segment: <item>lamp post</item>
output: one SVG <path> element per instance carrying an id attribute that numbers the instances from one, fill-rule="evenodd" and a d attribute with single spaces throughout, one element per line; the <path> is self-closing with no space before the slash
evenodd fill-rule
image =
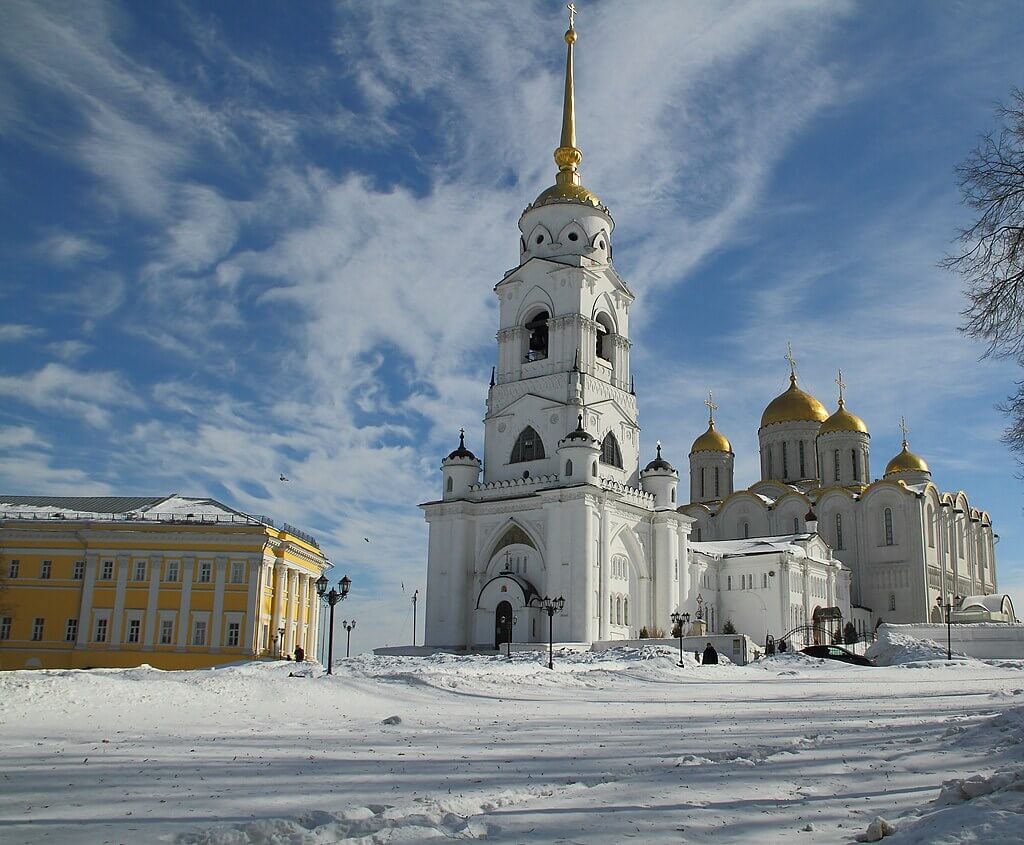
<path id="1" fill-rule="evenodd" d="M 343 626 L 347 633 L 346 652 L 346 657 L 350 657 L 350 650 L 351 632 L 356 626 L 356 620 L 351 621 L 343 620 Z"/>
<path id="2" fill-rule="evenodd" d="M 940 594 L 936 600 L 939 608 L 944 609 L 946 618 L 947 630 L 947 660 L 951 660 L 951 611 L 954 605 L 950 603 L 949 598 L 944 605 Z M 952 599 L 958 607 L 962 599 L 958 594 Z"/>
<path id="3" fill-rule="evenodd" d="M 417 613 L 418 589 L 416 589 L 412 597 L 413 613 L 414 618 L 412 644 L 414 648 L 416 645 Z"/>
<path id="4" fill-rule="evenodd" d="M 329 583 L 325 575 L 321 575 L 316 584 L 317 593 L 320 599 L 330 607 L 329 631 L 328 636 L 328 651 L 327 674 L 333 674 L 334 609 L 336 605 L 347 597 L 352 580 L 345 575 L 338 583 L 340 591 L 332 587 L 328 592 L 327 588 Z"/>
<path id="5" fill-rule="evenodd" d="M 677 612 L 673 612 L 670 617 L 673 625 L 678 627 L 679 635 L 679 661 L 678 666 L 684 667 L 683 656 L 683 647 L 684 625 L 689 623 L 691 615 L 687 612 L 681 613 Z"/>
<path id="6" fill-rule="evenodd" d="M 507 659 L 511 660 L 511 650 L 510 650 L 512 639 L 512 634 L 514 627 L 518 621 L 518 615 L 513 614 L 511 618 L 511 624 L 509 628 L 509 635 L 506 641 L 507 651 Z M 504 625 L 506 617 L 502 616 L 501 620 Z"/>
<path id="7" fill-rule="evenodd" d="M 278 629 L 277 643 L 278 643 L 278 656 L 279 658 L 284 656 L 284 640 L 285 628 L 282 627 Z"/>
<path id="8" fill-rule="evenodd" d="M 561 612 L 565 603 L 565 598 L 560 596 L 553 599 L 546 596 L 538 602 L 540 609 L 548 614 L 549 618 L 549 657 L 548 668 L 553 670 L 553 617 L 556 612 Z"/>

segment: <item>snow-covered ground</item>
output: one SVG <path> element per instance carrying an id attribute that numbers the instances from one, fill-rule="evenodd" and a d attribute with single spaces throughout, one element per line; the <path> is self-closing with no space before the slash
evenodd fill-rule
<path id="1" fill-rule="evenodd" d="M 671 652 L 620 650 L 556 654 L 556 669 L 549 672 L 537 653 L 514 654 L 512 659 L 443 655 L 430 658 L 360 657 L 341 662 L 332 678 L 310 668 L 291 678 L 295 664 L 264 662 L 208 671 L 164 672 L 148 669 L 0 673 L 0 843 L 204 843 L 208 845 L 313 845 L 478 839 L 496 842 L 606 843 L 639 842 L 846 842 L 892 830 L 886 843 L 1019 842 L 1024 824 L 1024 661 L 945 660 L 926 644 L 889 642 L 883 649 L 888 667 L 862 668 L 789 654 L 747 666 L 677 667 Z"/>

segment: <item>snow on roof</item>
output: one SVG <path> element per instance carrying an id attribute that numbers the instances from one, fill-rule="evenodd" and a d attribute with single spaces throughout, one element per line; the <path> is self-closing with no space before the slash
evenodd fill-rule
<path id="1" fill-rule="evenodd" d="M 721 557 L 788 552 L 799 555 L 805 554 L 804 543 L 815 535 L 808 533 L 729 540 L 698 542 L 691 542 L 690 546 L 695 551 Z"/>

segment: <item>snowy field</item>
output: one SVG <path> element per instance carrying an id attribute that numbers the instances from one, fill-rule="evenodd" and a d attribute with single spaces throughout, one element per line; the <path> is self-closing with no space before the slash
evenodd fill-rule
<path id="1" fill-rule="evenodd" d="M 516 843 L 852 842 L 869 834 L 893 843 L 1007 843 L 1024 841 L 1024 661 L 942 660 L 935 647 L 900 641 L 877 649 L 891 667 L 862 669 L 790 654 L 748 666 L 676 667 L 672 656 L 650 651 L 556 654 L 556 671 L 548 671 L 535 653 L 504 658 L 440 656 L 431 658 L 359 657 L 340 663 L 333 678 L 308 669 L 303 677 L 288 677 L 295 664 L 261 663 L 208 671 L 164 672 L 148 669 L 0 673 L 0 843 L 202 843 L 206 845 L 311 845 L 469 840 Z"/>

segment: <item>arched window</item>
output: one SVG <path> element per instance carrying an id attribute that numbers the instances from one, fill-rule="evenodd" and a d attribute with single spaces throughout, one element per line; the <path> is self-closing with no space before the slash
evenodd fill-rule
<path id="1" fill-rule="evenodd" d="M 800 533 L 799 528 L 799 518 L 795 516 L 793 519 L 793 533 L 795 534 Z"/>
<path id="2" fill-rule="evenodd" d="M 720 499 L 720 468 L 715 466 L 714 471 L 714 481 L 715 497 Z"/>
<path id="3" fill-rule="evenodd" d="M 802 479 L 807 477 L 805 465 L 805 445 L 803 441 L 798 441 L 798 447 L 800 478 Z"/>
<path id="4" fill-rule="evenodd" d="M 609 621 L 614 624 L 615 620 L 615 600 L 614 596 L 609 597 Z"/>
<path id="5" fill-rule="evenodd" d="M 892 512 L 891 508 L 885 508 L 884 513 L 884 521 L 885 545 L 889 546 L 894 545 L 893 524 Z"/>
<path id="6" fill-rule="evenodd" d="M 705 468 L 701 466 L 700 473 L 700 496 L 702 499 L 706 497 L 705 486 Z"/>
<path id="7" fill-rule="evenodd" d="M 670 501 L 675 504 L 676 498 L 676 488 L 673 486 L 670 491 Z"/>
<path id="8" fill-rule="evenodd" d="M 784 480 L 788 479 L 789 472 L 788 471 L 788 450 L 786 442 L 782 443 L 782 471 Z"/>
<path id="9" fill-rule="evenodd" d="M 513 448 L 510 463 L 522 462 L 545 459 L 545 452 L 541 438 L 532 426 L 527 426 L 519 435 Z"/>
<path id="10" fill-rule="evenodd" d="M 600 458 L 601 462 L 621 469 L 623 465 L 621 452 L 615 436 L 609 431 L 602 442 Z"/>
<path id="11" fill-rule="evenodd" d="M 834 452 L 834 481 L 839 484 L 840 478 L 840 450 L 836 449 Z"/>
<path id="12" fill-rule="evenodd" d="M 896 598 L 895 594 L 889 594 L 889 611 L 896 611 Z"/>
<path id="13" fill-rule="evenodd" d="M 548 323 L 549 315 L 546 310 L 541 310 L 526 323 L 525 327 L 529 334 L 528 345 L 526 360 L 531 361 L 540 360 L 546 358 L 548 354 Z"/>
<path id="14" fill-rule="evenodd" d="M 453 490 L 453 480 L 450 476 L 447 480 L 446 488 L 447 492 L 452 492 Z"/>
<path id="15" fill-rule="evenodd" d="M 770 479 L 773 475 L 773 465 L 772 446 L 768 445 L 766 453 L 766 476 Z"/>
<path id="16" fill-rule="evenodd" d="M 859 465 L 857 450 L 851 450 L 853 480 L 856 482 L 860 480 Z"/>
<path id="17" fill-rule="evenodd" d="M 743 535 L 744 539 L 748 539 L 750 535 L 749 530 L 750 529 L 749 522 L 743 522 Z"/>
<path id="18" fill-rule="evenodd" d="M 835 518 L 836 534 L 836 549 L 843 549 L 842 516 L 837 513 Z"/>
<path id="19" fill-rule="evenodd" d="M 597 476 L 598 478 L 598 465 L 596 461 L 595 460 L 592 464 L 592 476 L 596 478 Z"/>
<path id="20" fill-rule="evenodd" d="M 596 318 L 596 354 L 598 358 L 610 363 L 612 360 L 612 344 L 609 338 L 613 332 L 613 328 L 609 317 L 605 314 L 599 314 Z"/>
<path id="21" fill-rule="evenodd" d="M 702 528 L 703 527 L 699 526 L 696 529 L 696 541 L 698 542 L 702 542 Z"/>
<path id="22" fill-rule="evenodd" d="M 622 607 L 621 598 L 617 597 L 616 600 L 616 624 L 622 625 Z"/>
<path id="23" fill-rule="evenodd" d="M 629 626 L 628 602 L 628 598 L 623 598 L 623 624 Z"/>
<path id="24" fill-rule="evenodd" d="M 566 461 L 565 468 L 565 473 L 566 477 L 571 477 L 573 472 L 573 465 L 571 459 Z"/>

